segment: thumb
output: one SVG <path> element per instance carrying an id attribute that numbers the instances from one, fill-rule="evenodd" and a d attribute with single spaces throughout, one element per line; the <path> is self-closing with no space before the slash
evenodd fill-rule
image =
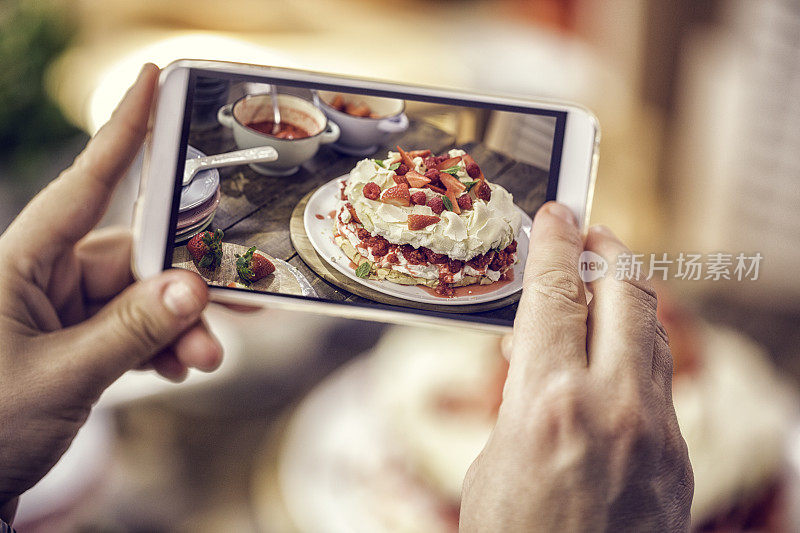
<path id="1" fill-rule="evenodd" d="M 185 331 L 197 322 L 208 301 L 208 288 L 200 277 L 190 272 L 179 270 L 169 270 L 154 278 L 134 283 L 87 321 L 61 332 L 67 337 L 63 344 L 70 359 L 72 368 L 70 374 L 80 381 L 77 385 L 82 389 L 99 393 L 129 369 L 137 367 L 174 341 Z"/>

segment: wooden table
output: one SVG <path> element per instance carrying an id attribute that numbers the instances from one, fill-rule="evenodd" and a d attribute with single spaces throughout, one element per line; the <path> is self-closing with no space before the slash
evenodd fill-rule
<path id="1" fill-rule="evenodd" d="M 294 249 L 290 240 L 289 223 L 293 209 L 301 198 L 330 180 L 348 173 L 362 157 L 345 156 L 326 146 L 321 146 L 316 156 L 304 164 L 297 173 L 289 177 L 274 177 L 262 176 L 246 166 L 221 168 L 221 201 L 212 226 L 224 230 L 226 241 L 259 248 L 295 266 L 309 281 L 319 297 L 333 301 L 364 302 L 370 301 L 350 293 L 325 281 L 306 265 Z M 545 200 L 547 184 L 547 174 L 544 170 L 519 162 L 474 142 L 458 146 L 472 155 L 490 180 L 502 185 L 514 195 L 515 203 L 532 215 Z M 456 143 L 453 136 L 421 120 L 412 119 L 409 129 L 395 141 L 407 149 L 429 148 L 436 154 L 451 148 Z M 230 130 L 221 127 L 208 131 L 191 133 L 188 143 L 207 154 L 215 154 L 237 149 Z M 496 310 L 476 314 L 512 320 L 516 312 L 516 303 Z M 380 148 L 377 154 L 384 154 L 395 145 Z"/>

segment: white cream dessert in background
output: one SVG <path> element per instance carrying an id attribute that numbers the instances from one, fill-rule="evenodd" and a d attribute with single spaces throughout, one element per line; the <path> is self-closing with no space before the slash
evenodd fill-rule
<path id="1" fill-rule="evenodd" d="M 477 164 L 464 150 L 452 149 L 446 154 L 435 156 L 428 150 L 405 151 L 398 147 L 399 152 L 390 151 L 384 160 L 364 159 L 357 164 L 343 183 L 336 215 L 336 242 L 356 265 L 358 276 L 410 285 L 423 285 L 434 288 L 440 296 L 452 296 L 452 288 L 474 284 L 487 285 L 501 280 L 517 261 L 516 237 L 521 225 L 521 216 L 511 194 L 500 185 L 489 183 Z"/>

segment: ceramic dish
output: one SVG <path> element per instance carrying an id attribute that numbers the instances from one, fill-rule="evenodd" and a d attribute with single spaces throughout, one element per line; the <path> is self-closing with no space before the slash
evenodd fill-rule
<path id="1" fill-rule="evenodd" d="M 211 199 L 218 190 L 220 182 L 220 176 L 217 169 L 210 169 L 199 172 L 188 186 L 182 188 L 179 212 L 184 212 L 197 207 Z M 206 156 L 207 155 L 191 146 L 187 146 L 187 158 L 197 158 Z"/>
<path id="2" fill-rule="evenodd" d="M 219 204 L 221 195 L 218 187 L 214 196 L 206 202 L 195 208 L 179 214 L 178 221 L 176 227 L 179 232 L 196 224 L 214 214 Z"/>

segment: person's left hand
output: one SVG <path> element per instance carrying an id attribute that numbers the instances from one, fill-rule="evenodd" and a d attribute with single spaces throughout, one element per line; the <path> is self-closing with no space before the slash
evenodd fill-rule
<path id="1" fill-rule="evenodd" d="M 149 366 L 176 382 L 184 378 L 189 366 L 210 372 L 220 364 L 223 350 L 200 319 L 208 298 L 207 287 L 200 277 L 187 271 L 170 270 L 154 278 L 134 283 L 131 274 L 131 237 L 127 230 L 109 230 L 89 233 L 102 217 L 115 186 L 126 171 L 144 139 L 159 69 L 148 64 L 111 118 L 72 165 L 31 201 L 0 239 L 0 518 L 8 518 L 17 497 L 45 475 L 67 448 L 103 390 L 130 368 Z"/>

